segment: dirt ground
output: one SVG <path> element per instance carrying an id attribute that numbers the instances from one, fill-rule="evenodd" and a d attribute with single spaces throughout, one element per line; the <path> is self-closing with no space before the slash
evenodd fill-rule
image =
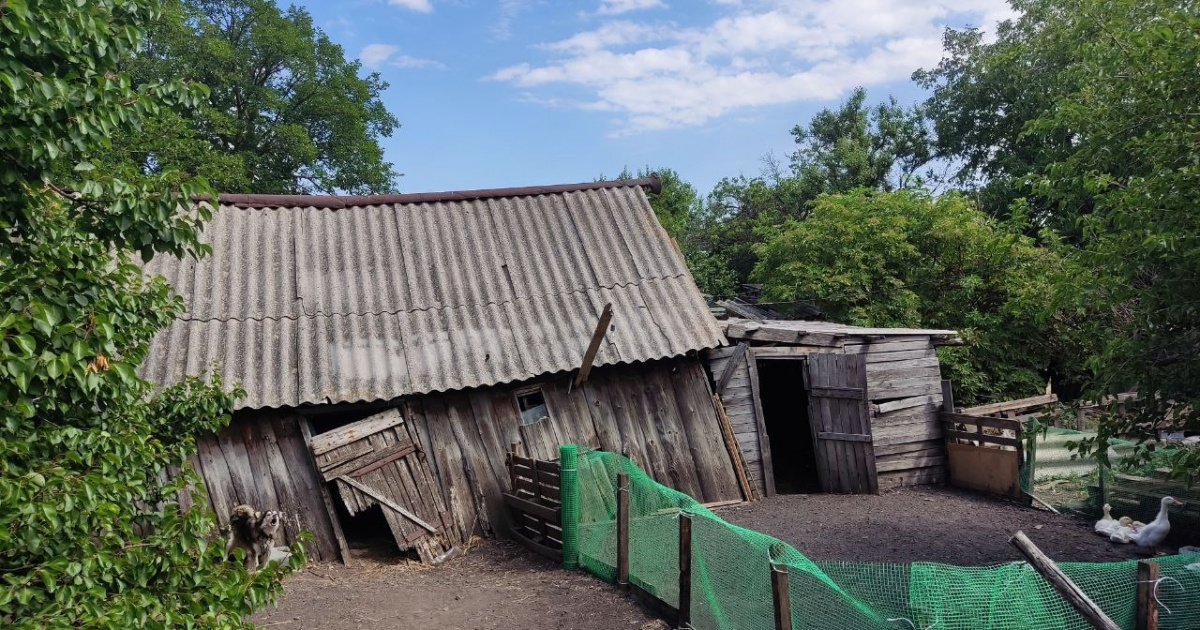
<path id="1" fill-rule="evenodd" d="M 926 486 L 899 489 L 878 495 L 780 495 L 754 503 L 718 509 L 717 513 L 729 522 L 778 537 L 787 542 L 812 559 L 819 561 L 903 562 L 930 561 L 966 566 L 977 566 L 1023 559 L 1008 540 L 1016 531 L 1023 530 L 1035 544 L 1056 561 L 1113 561 L 1138 557 L 1135 546 L 1115 544 L 1093 533 L 1094 521 L 1023 506 L 997 498 L 950 487 Z"/>
<path id="2" fill-rule="evenodd" d="M 258 612 L 251 620 L 261 627 L 283 630 L 385 628 L 456 630 L 526 629 L 635 630 L 667 627 L 656 623 L 654 614 L 607 584 L 581 571 L 570 572 L 512 543 L 491 540 L 474 547 L 464 556 L 432 569 L 397 558 L 359 558 L 353 567 L 338 565 L 312 565 L 284 580 L 285 593 L 277 607 Z"/>
<path id="3" fill-rule="evenodd" d="M 507 541 L 486 541 L 441 567 L 429 568 L 394 557 L 360 557 L 352 568 L 336 565 L 312 565 L 284 581 L 285 593 L 277 607 L 257 613 L 252 621 L 265 628 L 338 630 L 356 628 L 389 628 L 453 630 L 529 629 L 634 630 L 667 628 L 652 611 L 585 572 L 564 572 L 559 566 Z M 1022 559 L 1007 539 L 1021 529 L 1050 557 L 1059 561 L 1112 561 L 1138 557 L 1135 546 L 1114 544 L 1093 533 L 1092 521 L 1026 507 L 1007 501 L 949 487 L 930 486 L 895 490 L 878 495 L 780 495 L 766 500 L 715 510 L 727 521 L 784 539 L 815 561 L 903 562 L 932 561 L 965 566 L 978 566 Z"/>

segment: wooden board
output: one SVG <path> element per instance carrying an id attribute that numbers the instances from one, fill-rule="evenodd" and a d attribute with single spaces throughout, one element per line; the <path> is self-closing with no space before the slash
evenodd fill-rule
<path id="1" fill-rule="evenodd" d="M 757 386 L 757 361 L 760 352 L 770 348 L 752 348 L 747 351 L 743 360 L 738 365 L 722 398 L 722 402 L 728 415 L 740 448 L 742 457 L 747 466 L 747 476 L 752 482 L 752 489 L 757 496 L 770 496 L 774 494 L 774 474 L 771 465 L 769 444 L 761 412 Z M 709 356 L 709 367 L 714 375 L 723 374 L 730 364 L 732 354 L 736 354 L 736 348 L 729 353 Z"/>
<path id="2" fill-rule="evenodd" d="M 951 484 L 958 486 L 989 493 L 1021 498 L 1018 455 L 1016 451 L 953 443 L 947 443 Z"/>
<path id="3" fill-rule="evenodd" d="M 809 415 L 820 482 L 823 490 L 830 492 L 853 493 L 872 493 L 877 491 L 876 457 L 872 447 L 870 417 L 866 399 L 866 365 L 862 355 L 847 355 L 819 354 L 807 358 L 805 385 L 809 398 Z M 853 439 L 842 439 L 846 435 L 861 436 Z"/>

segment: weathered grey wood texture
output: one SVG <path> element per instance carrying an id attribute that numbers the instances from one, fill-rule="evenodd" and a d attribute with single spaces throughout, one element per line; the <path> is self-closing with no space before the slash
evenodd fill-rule
<path id="1" fill-rule="evenodd" d="M 400 550 L 414 549 L 424 564 L 436 564 L 462 546 L 471 534 L 457 527 L 445 506 L 444 499 L 428 465 L 426 454 L 419 448 L 410 423 L 394 408 L 314 437 L 311 448 L 323 477 L 334 481 L 341 501 L 352 516 L 377 504 L 380 508 Z"/>
<path id="2" fill-rule="evenodd" d="M 876 462 L 871 440 L 871 424 L 867 407 L 865 362 L 862 355 L 843 355 L 819 353 L 807 358 L 805 388 L 808 392 L 809 417 L 821 486 L 827 492 L 864 494 L 877 492 Z"/>
<path id="3" fill-rule="evenodd" d="M 327 509 L 320 491 L 321 477 L 305 444 L 296 415 L 282 411 L 237 412 L 231 424 L 217 436 L 212 434 L 198 438 L 193 464 L 205 480 L 210 503 L 222 526 L 228 526 L 230 511 L 239 504 L 249 504 L 260 510 L 277 509 L 284 512 L 283 543 L 292 544 L 301 530 L 311 531 L 315 537 L 307 546 L 309 560 L 319 562 L 334 562 L 341 559 L 337 538 L 340 531 Z"/>
<path id="4" fill-rule="evenodd" d="M 848 336 L 840 338 L 797 336 L 793 334 L 786 339 L 771 339 L 770 343 L 787 343 L 792 345 L 754 346 L 750 354 L 756 358 L 774 360 L 800 359 L 806 356 L 821 354 L 861 354 L 865 360 L 871 431 L 879 489 L 944 482 L 949 478 L 942 426 L 938 417 L 942 400 L 940 371 L 935 348 L 936 337 L 917 335 L 889 336 L 882 339 Z M 764 467 L 762 454 L 769 451 L 769 442 L 759 439 L 764 422 L 756 408 L 747 367 L 743 366 L 731 379 L 722 398 L 743 452 L 752 484 L 758 493 L 763 491 L 772 473 L 769 465 Z M 735 349 L 728 347 L 706 351 L 703 356 L 714 379 L 721 375 Z"/>
<path id="5" fill-rule="evenodd" d="M 502 496 L 509 479 L 504 456 L 513 442 L 518 443 L 523 455 L 545 460 L 558 459 L 558 445 L 567 442 L 627 454 L 659 482 L 708 502 L 741 500 L 742 493 L 722 436 L 709 382 L 698 358 L 687 357 L 630 365 L 597 367 L 584 385 L 572 388 L 571 375 L 559 375 L 513 385 L 427 395 L 397 401 L 397 407 L 415 447 L 419 448 L 448 511 L 447 521 L 464 539 L 473 532 L 504 535 L 512 524 Z M 206 480 L 213 508 L 224 520 L 237 503 L 250 503 L 261 508 L 277 505 L 290 515 L 284 532 L 289 543 L 301 528 L 315 532 L 309 557 L 320 562 L 339 559 L 337 533 L 320 492 L 325 481 L 300 433 L 296 414 L 280 411 L 240 412 L 233 424 L 218 436 L 203 438 L 197 466 Z M 550 412 L 548 419 L 523 427 L 513 391 L 539 383 Z M 408 496 L 415 502 L 428 499 L 402 483 L 391 496 Z M 396 435 L 380 444 L 379 448 L 394 446 L 403 436 Z"/>
<path id="6" fill-rule="evenodd" d="M 559 444 L 566 443 L 627 454 L 657 481 L 706 502 L 740 500 L 742 495 L 721 432 L 704 369 L 694 357 L 637 364 L 596 368 L 581 387 L 573 388 L 569 374 L 539 380 L 549 411 L 548 419 L 523 427 L 512 391 L 518 387 L 501 387 L 416 397 L 405 401 L 400 412 L 410 420 L 425 449 L 454 518 L 463 530 L 503 535 L 512 524 L 502 496 L 510 478 L 504 460 L 511 443 L 519 442 L 520 455 L 543 460 L 557 460 Z"/>

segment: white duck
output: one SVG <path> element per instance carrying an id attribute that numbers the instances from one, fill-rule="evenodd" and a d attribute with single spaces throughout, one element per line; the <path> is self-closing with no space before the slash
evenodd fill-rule
<path id="1" fill-rule="evenodd" d="M 1111 536 L 1117 529 L 1120 525 L 1119 521 L 1111 517 L 1111 505 L 1107 503 L 1103 505 L 1103 517 L 1095 523 L 1094 529 L 1097 534 L 1104 536 Z"/>
<path id="2" fill-rule="evenodd" d="M 1138 521 L 1134 521 L 1131 517 L 1125 516 L 1118 519 L 1118 527 L 1113 531 L 1109 537 L 1110 541 L 1120 543 L 1127 544 L 1133 542 L 1136 534 L 1145 524 Z"/>
<path id="3" fill-rule="evenodd" d="M 1139 547 L 1150 549 L 1152 554 L 1157 554 L 1157 546 L 1164 540 L 1170 531 L 1170 524 L 1168 518 L 1168 509 L 1171 504 L 1181 506 L 1185 504 L 1167 495 L 1161 501 L 1161 506 L 1156 518 L 1150 523 L 1134 533 L 1131 538 L 1132 542 L 1137 543 Z"/>

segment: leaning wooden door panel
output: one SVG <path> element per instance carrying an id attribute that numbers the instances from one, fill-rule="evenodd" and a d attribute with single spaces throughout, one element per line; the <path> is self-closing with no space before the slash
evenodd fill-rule
<path id="1" fill-rule="evenodd" d="M 324 481 L 334 481 L 345 506 L 352 516 L 376 504 L 380 507 L 399 548 L 415 550 L 424 563 L 435 564 L 454 554 L 463 542 L 463 534 L 454 524 L 429 471 L 420 443 L 399 412 L 393 409 L 312 438 L 311 447 Z"/>
<path id="2" fill-rule="evenodd" d="M 861 355 L 814 354 L 808 356 L 805 387 L 808 391 L 810 421 L 822 490 L 829 492 L 854 493 L 873 493 L 877 491 L 877 479 L 866 391 L 865 358 Z"/>

